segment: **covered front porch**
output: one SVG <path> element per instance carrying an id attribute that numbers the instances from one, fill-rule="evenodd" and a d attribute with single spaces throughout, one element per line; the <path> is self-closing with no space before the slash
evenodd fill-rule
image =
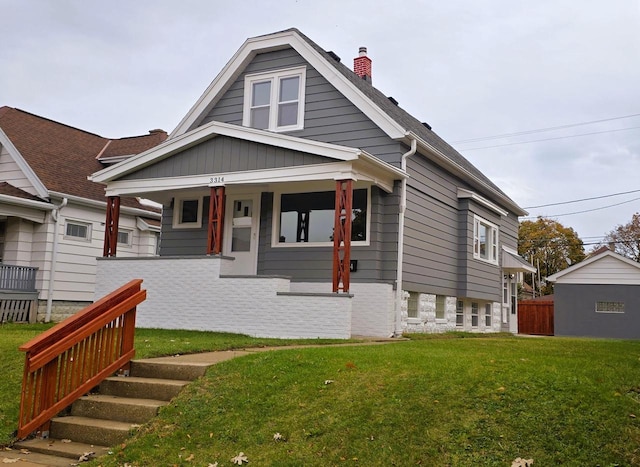
<path id="1" fill-rule="evenodd" d="M 380 264 L 395 264 L 389 254 L 397 247 L 397 237 L 393 237 L 393 226 L 384 223 L 383 219 L 397 219 L 397 182 L 406 176 L 404 172 L 360 150 L 216 123 L 193 131 L 187 145 L 170 140 L 155 149 L 93 175 L 94 181 L 106 183 L 108 199 L 104 256 L 110 259 L 98 261 L 98 283 L 101 288 L 106 278 L 129 276 L 130 269 L 138 270 L 149 292 L 147 308 L 173 302 L 174 320 L 141 321 L 141 325 L 203 329 L 229 330 L 263 336 L 282 337 L 348 337 L 353 334 L 386 336 L 392 333 L 394 309 L 393 294 L 394 271 L 386 271 Z M 133 261 L 117 258 L 117 234 L 120 196 L 139 196 L 163 204 L 163 214 L 159 258 Z M 381 289 L 383 309 L 371 310 L 360 300 L 379 294 Z M 171 297 L 183 296 L 180 307 L 171 300 L 163 300 L 154 305 L 154 295 L 162 296 L 167 290 Z M 171 280 L 156 282 L 156 271 L 164 270 Z M 359 317 L 359 308 L 379 316 Z M 353 273 L 358 274 L 356 292 L 352 278 Z M 298 315 L 303 317 L 300 329 L 295 323 Z M 215 324 L 202 316 L 216 316 Z M 162 290 L 155 291 L 155 283 L 162 283 Z M 238 144 L 247 152 L 235 151 Z M 226 310 L 219 316 L 215 309 Z"/>

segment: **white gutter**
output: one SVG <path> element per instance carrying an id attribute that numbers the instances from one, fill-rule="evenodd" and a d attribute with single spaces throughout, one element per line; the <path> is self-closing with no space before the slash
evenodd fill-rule
<path id="1" fill-rule="evenodd" d="M 397 270 L 396 287 L 395 310 L 396 310 L 394 336 L 397 337 L 402 334 L 402 317 L 401 308 L 403 297 L 402 285 L 403 265 L 404 233 L 406 203 L 407 179 L 405 176 L 401 181 L 401 187 L 398 223 L 398 237 L 397 260 Z M 415 154 L 417 149 L 417 139 L 412 137 L 410 150 L 403 154 L 401 160 L 401 170 L 406 173 L 407 158 Z"/>
<path id="2" fill-rule="evenodd" d="M 67 194 L 53 191 L 49 191 L 50 195 L 56 196 L 77 204 L 84 206 L 102 209 L 106 209 L 107 204 L 106 201 L 99 201 L 90 199 Z M 141 216 L 150 218 L 161 219 L 161 213 L 153 211 L 148 211 L 143 209 L 121 206 L 120 211 L 121 214 L 128 214 L 136 216 Z"/>
<path id="3" fill-rule="evenodd" d="M 62 200 L 61 204 L 55 207 L 51 212 L 54 223 L 53 242 L 51 266 L 49 281 L 47 300 L 45 319 L 46 324 L 51 321 L 51 315 L 54 285 L 58 248 L 58 237 L 59 219 L 58 215 L 61 209 L 67 206 L 68 200 L 65 196 Z"/>
<path id="4" fill-rule="evenodd" d="M 32 208 L 44 210 L 52 210 L 56 208 L 50 203 L 22 198 L 17 197 L 15 196 L 0 194 L 0 202 L 17 206 L 27 207 Z"/>

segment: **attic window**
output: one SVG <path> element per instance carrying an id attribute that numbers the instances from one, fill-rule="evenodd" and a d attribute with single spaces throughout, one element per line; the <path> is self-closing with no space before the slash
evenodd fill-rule
<path id="1" fill-rule="evenodd" d="M 252 128 L 276 131 L 287 131 L 303 129 L 304 109 L 304 88 L 306 80 L 306 67 L 290 69 L 273 72 L 249 75 L 245 77 L 243 125 Z"/>

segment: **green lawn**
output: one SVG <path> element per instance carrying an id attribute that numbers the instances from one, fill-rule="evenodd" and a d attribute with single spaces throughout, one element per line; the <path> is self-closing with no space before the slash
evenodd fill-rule
<path id="1" fill-rule="evenodd" d="M 327 347 L 262 352 L 224 362 L 211 368 L 206 376 L 190 386 L 152 422 L 112 455 L 92 462 L 93 466 L 174 466 L 232 465 L 231 459 L 242 451 L 251 465 L 300 466 L 363 465 L 508 466 L 518 457 L 533 459 L 536 466 L 560 465 L 591 466 L 640 465 L 640 402 L 640 342 L 551 338 L 422 338 L 409 342 L 375 346 Z M 170 353 L 181 353 L 195 346 L 196 338 L 189 333 L 149 331 L 136 340 L 139 351 L 155 354 L 165 345 L 171 346 Z M 244 337 L 205 335 L 205 341 L 248 339 Z M 4 347 L 5 328 L 0 328 L 0 348 Z"/>
<path id="2" fill-rule="evenodd" d="M 235 334 L 188 331 L 175 331 L 151 329 L 138 329 L 135 335 L 136 357 L 140 358 L 208 351 L 225 350 L 250 347 L 271 346 L 298 344 L 344 342 L 333 340 L 297 340 L 257 339 Z M 53 326 L 51 324 L 32 324 L 0 324 L 0 371 L 2 375 L 0 379 L 0 446 L 5 445 L 12 441 L 12 434 L 17 427 L 22 377 L 23 376 L 24 354 L 18 351 L 18 347 Z"/>

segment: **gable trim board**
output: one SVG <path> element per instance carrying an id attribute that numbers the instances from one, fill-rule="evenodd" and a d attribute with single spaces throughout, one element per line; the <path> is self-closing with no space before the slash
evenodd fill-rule
<path id="1" fill-rule="evenodd" d="M 32 185 L 37 195 L 42 198 L 48 198 L 48 190 L 29 165 L 2 129 L 0 127 L 0 143 L 7 151 Z"/>
<path id="2" fill-rule="evenodd" d="M 640 285 L 640 264 L 614 252 L 609 250 L 592 257 L 566 269 L 548 277 L 546 280 L 560 284 L 586 284 L 631 285 Z"/>
<path id="3" fill-rule="evenodd" d="M 209 86 L 195 104 L 170 135 L 169 139 L 187 132 L 197 124 L 216 103 L 218 99 L 237 77 L 250 61 L 258 54 L 290 47 L 294 49 L 330 83 L 351 101 L 389 136 L 394 139 L 404 138 L 406 132 L 400 125 L 356 88 L 343 76 L 339 73 L 305 40 L 296 31 L 288 30 L 266 36 L 260 36 L 247 39 Z"/>

